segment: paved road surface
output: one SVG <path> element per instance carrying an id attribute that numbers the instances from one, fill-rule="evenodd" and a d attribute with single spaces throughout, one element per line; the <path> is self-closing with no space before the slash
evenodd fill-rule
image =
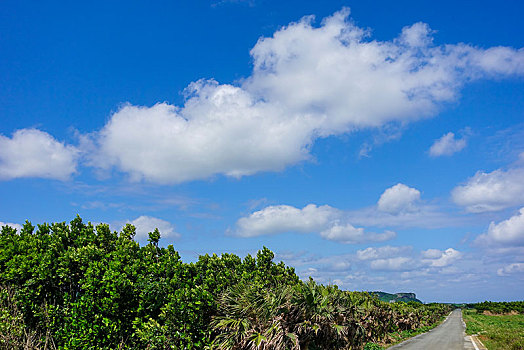
<path id="1" fill-rule="evenodd" d="M 442 324 L 427 333 L 422 334 L 390 348 L 387 350 L 454 350 L 475 349 L 469 338 L 470 337 L 465 338 L 464 327 L 461 310 L 454 310 Z"/>

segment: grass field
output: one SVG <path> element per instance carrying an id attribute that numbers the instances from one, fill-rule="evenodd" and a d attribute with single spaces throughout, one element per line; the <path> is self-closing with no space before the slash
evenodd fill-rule
<path id="1" fill-rule="evenodd" d="M 486 315 L 477 313 L 475 310 L 463 310 L 463 318 L 467 325 L 466 334 L 479 334 L 479 338 L 489 350 L 524 350 L 524 315 L 520 314 L 516 315 Z"/>

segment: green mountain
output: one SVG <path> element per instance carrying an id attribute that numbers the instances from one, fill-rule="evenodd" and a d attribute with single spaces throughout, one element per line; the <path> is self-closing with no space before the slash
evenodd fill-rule
<path id="1" fill-rule="evenodd" d="M 370 294 L 375 295 L 381 300 L 387 302 L 396 302 L 400 301 L 407 302 L 412 301 L 422 303 L 419 299 L 416 298 L 416 294 L 414 293 L 398 293 L 392 294 L 384 292 L 376 291 L 372 292 L 370 292 Z"/>

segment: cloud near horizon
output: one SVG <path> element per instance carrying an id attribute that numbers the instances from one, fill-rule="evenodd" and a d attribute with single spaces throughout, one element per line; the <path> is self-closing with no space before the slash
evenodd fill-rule
<path id="1" fill-rule="evenodd" d="M 347 222 L 344 222 L 343 212 L 327 205 L 319 206 L 313 204 L 309 204 L 301 209 L 292 206 L 286 205 L 269 206 L 263 209 L 241 218 L 237 221 L 235 230 L 231 231 L 232 234 L 241 237 L 253 237 L 257 236 L 287 233 L 317 233 L 324 239 L 347 244 L 353 244 L 373 241 L 378 242 L 388 240 L 396 237 L 396 233 L 388 230 L 382 233 L 366 232 L 364 228 L 357 228 Z"/>
<path id="2" fill-rule="evenodd" d="M 108 171 L 115 169 L 128 175 L 131 180 L 167 184 L 203 179 L 218 175 L 240 177 L 264 171 L 279 171 L 291 165 L 310 159 L 310 149 L 317 138 L 343 134 L 360 129 L 381 127 L 390 123 L 407 123 L 435 115 L 443 102 L 455 100 L 462 85 L 476 79 L 520 75 L 524 74 L 524 51 L 506 47 L 479 48 L 464 44 L 433 45 L 432 30 L 421 22 L 403 28 L 398 37 L 388 41 L 371 40 L 369 31 L 355 25 L 349 18 L 349 8 L 344 8 L 315 26 L 313 16 L 307 16 L 276 31 L 272 37 L 261 38 L 250 52 L 254 67 L 251 75 L 237 85 L 220 84 L 211 79 L 191 83 L 185 91 L 186 99 L 182 106 L 159 103 L 150 107 L 127 104 L 114 113 L 100 130 L 83 136 L 81 146 L 87 159 L 85 165 Z M 74 173 L 77 162 L 74 147 L 60 144 L 64 155 L 59 167 L 30 170 L 22 154 L 14 153 L 17 162 L 25 164 L 16 171 L 7 171 L 15 162 L 11 156 L 4 169 L 3 179 L 34 176 L 64 179 Z M 42 159 L 52 159 L 58 146 L 38 149 Z"/>
<path id="3" fill-rule="evenodd" d="M 292 232 L 297 233 L 317 233 L 324 239 L 350 244 L 366 242 L 379 242 L 392 239 L 396 237 L 395 231 L 387 229 L 380 233 L 369 231 L 363 227 L 356 227 L 356 225 L 372 227 L 439 227 L 456 224 L 458 220 L 438 211 L 433 207 L 423 204 L 420 199 L 420 190 L 399 183 L 386 189 L 379 198 L 376 206 L 350 211 L 345 211 L 326 205 L 318 206 L 314 204 L 308 204 L 302 209 L 287 205 L 271 205 L 238 219 L 235 229 L 228 231 L 233 235 L 241 237 L 251 237 Z"/>

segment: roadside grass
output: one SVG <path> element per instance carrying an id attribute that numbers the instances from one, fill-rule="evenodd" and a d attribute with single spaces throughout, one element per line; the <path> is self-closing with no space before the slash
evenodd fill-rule
<path id="1" fill-rule="evenodd" d="M 520 314 L 514 315 L 485 315 L 481 313 L 477 313 L 476 310 L 463 310 L 463 318 L 467 326 L 466 331 L 467 335 L 478 334 L 478 337 L 489 350 L 524 350 L 524 315 Z"/>

